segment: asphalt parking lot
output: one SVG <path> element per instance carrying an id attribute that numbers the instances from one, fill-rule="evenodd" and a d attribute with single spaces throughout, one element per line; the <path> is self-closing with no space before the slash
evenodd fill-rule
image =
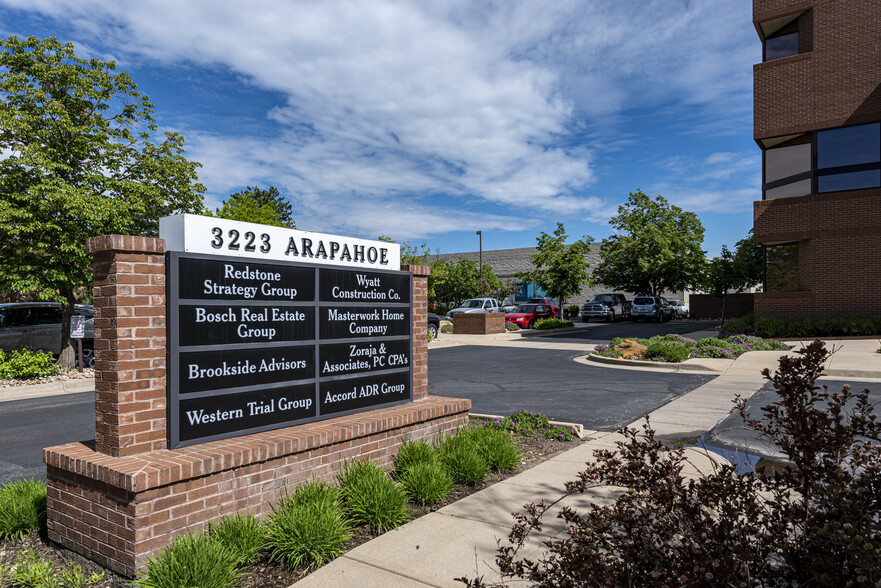
<path id="1" fill-rule="evenodd" d="M 472 401 L 472 412 L 488 414 L 505 415 L 521 409 L 540 412 L 553 420 L 579 423 L 593 430 L 614 430 L 635 420 L 713 378 L 706 375 L 661 373 L 588 366 L 571 360 L 585 352 L 545 349 L 463 345 L 432 350 L 429 355 L 429 393 L 433 395 L 468 398 Z"/>
<path id="2" fill-rule="evenodd" d="M 620 321 L 614 323 L 594 322 L 584 323 L 579 319 L 574 319 L 576 329 L 557 334 L 543 336 L 552 339 L 567 339 L 578 340 L 588 343 L 606 343 L 617 337 L 625 337 L 648 338 L 655 335 L 671 333 L 684 335 L 696 332 L 701 332 L 698 338 L 714 336 L 713 330 L 718 328 L 720 321 L 675 320 L 663 323 Z"/>

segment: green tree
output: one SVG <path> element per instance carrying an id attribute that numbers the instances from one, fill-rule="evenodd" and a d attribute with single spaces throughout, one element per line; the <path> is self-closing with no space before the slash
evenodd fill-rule
<path id="1" fill-rule="evenodd" d="M 160 216 L 182 212 L 201 212 L 203 187 L 197 180 L 197 164 L 184 158 L 184 137 L 168 132 L 160 140 L 155 137 L 154 107 L 126 73 L 116 72 L 116 63 L 77 59 L 72 44 L 62 44 L 53 38 L 21 40 L 14 36 L 0 41 L 0 152 L 5 153 L 0 163 L 0 290 L 36 293 L 40 299 L 61 301 L 63 305 L 62 351 L 59 364 L 72 367 L 75 354 L 68 335 L 73 305 L 91 293 L 92 260 L 85 250 L 86 238 L 104 234 L 156 235 Z"/>
<path id="2" fill-rule="evenodd" d="M 652 199 L 639 190 L 631 194 L 626 204 L 619 206 L 618 215 L 609 221 L 617 232 L 603 241 L 600 250 L 600 262 L 592 273 L 595 280 L 612 288 L 644 295 L 659 295 L 665 291 L 677 291 L 700 284 L 702 280 L 705 254 L 702 248 L 704 229 L 697 215 L 670 204 L 662 196 Z"/>
<path id="3" fill-rule="evenodd" d="M 762 282 L 763 270 L 762 247 L 752 240 L 752 229 L 748 237 L 737 242 L 735 252 L 728 251 L 727 246 L 723 245 L 721 254 L 707 262 L 703 278 L 703 286 L 707 293 L 722 299 L 721 321 L 724 325 L 727 296 L 730 293 L 739 293 Z"/>
<path id="4" fill-rule="evenodd" d="M 271 185 L 267 190 L 249 186 L 244 190 L 230 195 L 223 203 L 221 209 L 216 209 L 215 216 L 225 219 L 257 223 L 293 229 L 296 225 L 292 215 L 292 204 L 279 194 L 278 189 Z"/>
<path id="5" fill-rule="evenodd" d="M 585 236 L 569 245 L 566 244 L 567 235 L 563 224 L 558 222 L 553 235 L 542 232 L 537 239 L 537 252 L 530 257 L 535 270 L 527 272 L 519 272 L 514 275 L 522 281 L 537 283 L 551 297 L 560 301 L 561 309 L 565 307 L 566 299 L 580 292 L 584 284 L 593 284 L 588 269 L 589 265 L 585 257 L 589 252 L 589 244 L 593 241 L 593 237 Z"/>
<path id="6" fill-rule="evenodd" d="M 481 272 L 476 261 L 464 258 L 460 258 L 454 263 L 444 260 L 436 261 L 434 267 L 438 269 L 438 277 L 434 287 L 435 298 L 440 301 L 451 304 L 455 307 L 459 306 L 466 299 L 473 298 L 503 287 L 502 283 L 494 273 L 491 265 L 484 264 Z"/>

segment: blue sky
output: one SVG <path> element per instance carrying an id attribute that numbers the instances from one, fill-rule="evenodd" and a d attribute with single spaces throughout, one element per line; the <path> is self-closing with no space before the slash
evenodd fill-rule
<path id="1" fill-rule="evenodd" d="M 398 240 L 423 241 L 443 253 L 476 250 L 481 229 L 484 249 L 532 246 L 540 231 L 551 232 L 561 220 L 571 236 L 591 235 L 599 241 L 610 234 L 609 219 L 632 191 L 639 189 L 697 213 L 707 230 L 704 247 L 711 255 L 743 238 L 752 225 L 752 201 L 760 198 L 760 151 L 752 139 L 752 65 L 761 60 L 761 46 L 751 22 L 751 2 L 707 0 L 462 1 L 416 2 L 405 0 L 338 1 L 252 0 L 241 2 L 217 0 L 0 0 L 0 35 L 52 37 L 75 44 L 78 55 L 116 61 L 154 102 L 159 127 L 184 134 L 189 158 L 201 163 L 200 180 L 207 186 L 206 205 L 214 207 L 229 194 L 248 185 L 275 186 L 291 200 L 298 228 L 370 238 L 385 234 Z"/>

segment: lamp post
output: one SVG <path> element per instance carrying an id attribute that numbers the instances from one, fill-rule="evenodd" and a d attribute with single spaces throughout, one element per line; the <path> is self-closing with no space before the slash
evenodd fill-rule
<path id="1" fill-rule="evenodd" d="M 479 237 L 479 275 L 483 276 L 482 275 L 482 232 L 483 231 L 479 230 L 475 232 Z"/>

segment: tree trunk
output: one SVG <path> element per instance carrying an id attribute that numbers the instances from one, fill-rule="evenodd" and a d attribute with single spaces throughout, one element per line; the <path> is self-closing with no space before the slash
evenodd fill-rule
<path id="1" fill-rule="evenodd" d="M 722 325 L 724 325 L 725 319 L 726 302 L 727 298 L 727 292 L 723 293 L 722 300 Z"/>
<path id="2" fill-rule="evenodd" d="M 70 329 L 71 319 L 76 301 L 72 290 L 61 291 L 66 301 L 62 303 L 61 350 L 57 364 L 64 369 L 71 369 L 76 367 L 76 352 L 70 334 Z"/>

